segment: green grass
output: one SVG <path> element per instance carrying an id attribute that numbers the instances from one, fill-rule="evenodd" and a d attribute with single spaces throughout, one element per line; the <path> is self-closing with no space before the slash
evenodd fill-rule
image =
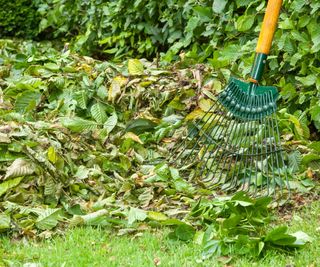
<path id="1" fill-rule="evenodd" d="M 167 238 L 168 229 L 158 230 L 153 233 L 148 232 L 136 237 L 130 236 L 116 236 L 102 229 L 88 228 L 76 228 L 68 231 L 65 236 L 39 242 L 23 240 L 19 241 L 12 241 L 7 237 L 0 238 L 0 253 L 2 261 L 0 259 L 0 265 L 9 266 L 23 266 L 24 263 L 40 263 L 44 266 L 121 266 L 125 267 L 130 266 L 140 267 L 145 266 L 156 266 L 154 261 L 160 260 L 160 266 L 193 266 L 224 266 L 214 258 L 201 263 L 199 261 L 201 253 L 201 249 L 199 246 L 171 240 Z M 314 241 L 301 250 L 291 254 L 270 251 L 262 258 L 253 260 L 245 257 L 232 259 L 230 265 L 235 266 L 275 266 L 273 267 L 291 265 L 296 267 L 301 266 L 320 266 L 320 232 L 318 228 L 320 227 L 320 202 L 318 201 L 300 211 L 295 212 L 289 222 L 290 229 L 291 233 L 300 230 L 304 231 L 314 238 Z"/>

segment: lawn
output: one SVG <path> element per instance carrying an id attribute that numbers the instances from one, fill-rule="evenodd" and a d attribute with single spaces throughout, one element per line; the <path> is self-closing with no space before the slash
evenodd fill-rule
<path id="1" fill-rule="evenodd" d="M 234 267 L 238 266 L 307 267 L 320 266 L 320 144 L 320 54 L 319 1 L 284 1 L 172 0 L 168 1 L 146 0 L 124 1 L 66 0 L 8 1 L 0 0 L 0 156 L 0 266 L 42 267 L 47 266 L 211 266 Z"/>
<path id="2" fill-rule="evenodd" d="M 320 201 L 316 201 L 309 206 L 293 212 L 287 218 L 287 223 L 291 232 L 302 230 L 312 237 L 313 241 L 301 250 L 291 253 L 268 251 L 264 257 L 257 259 L 250 259 L 245 256 L 234 258 L 213 258 L 201 262 L 201 247 L 195 244 L 172 240 L 168 238 L 169 229 L 158 229 L 154 231 L 130 236 L 118 236 L 102 228 L 90 228 L 92 227 L 70 229 L 65 235 L 42 241 L 33 241 L 25 239 L 19 241 L 10 239 L 5 236 L 1 237 L 2 246 L 1 250 L 2 258 L 1 264 L 5 266 L 119 266 L 125 267 L 130 266 L 196 266 L 296 266 L 306 266 L 313 267 L 320 266 Z M 279 214 L 278 221 L 283 223 L 283 218 Z M 33 263 L 38 265 L 26 265 L 26 263 Z"/>

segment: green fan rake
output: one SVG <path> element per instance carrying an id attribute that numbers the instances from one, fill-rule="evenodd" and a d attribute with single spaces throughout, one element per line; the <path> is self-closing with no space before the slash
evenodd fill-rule
<path id="1" fill-rule="evenodd" d="M 259 85 L 269 52 L 278 19 L 282 1 L 276 0 L 269 0 L 258 41 L 255 58 L 249 81 L 243 81 L 235 78 L 231 78 L 225 90 L 220 93 L 211 108 L 200 118 L 188 125 L 186 133 L 182 133 L 182 141 L 175 147 L 171 156 L 171 162 L 180 168 L 181 174 L 195 180 L 207 187 L 220 187 L 222 191 L 237 190 L 243 190 L 253 194 L 277 195 L 286 192 L 290 192 L 287 174 L 287 169 L 284 159 L 280 139 L 278 123 L 275 115 L 278 92 L 275 87 Z"/>

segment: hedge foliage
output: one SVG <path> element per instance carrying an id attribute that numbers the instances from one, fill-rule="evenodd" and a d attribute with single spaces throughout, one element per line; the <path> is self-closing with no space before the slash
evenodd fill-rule
<path id="1" fill-rule="evenodd" d="M 39 4 L 38 0 L 18 0 L 12 1 L 0 0 L 0 37 L 8 36 L 27 37 L 27 38 L 34 37 L 38 34 L 38 26 L 40 21 L 40 17 L 37 11 Z"/>

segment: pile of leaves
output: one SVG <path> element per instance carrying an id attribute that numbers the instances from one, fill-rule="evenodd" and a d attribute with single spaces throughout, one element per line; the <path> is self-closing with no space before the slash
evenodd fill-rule
<path id="1" fill-rule="evenodd" d="M 154 227 L 171 226 L 173 231 L 169 236 L 186 241 L 193 240 L 204 246 L 204 258 L 214 255 L 244 254 L 250 251 L 251 255 L 261 255 L 266 248 L 277 247 L 288 249 L 301 246 L 311 239 L 303 233 L 288 234 L 285 226 L 270 230 L 268 208 L 271 198 L 264 197 L 254 200 L 241 191 L 232 197 L 219 197 L 220 192 L 208 189 L 186 181 L 179 175 L 179 171 L 165 162 L 176 140 L 171 137 L 175 130 L 180 128 L 185 117 L 200 105 L 204 89 L 213 94 L 221 90 L 229 74 L 222 70 L 216 73 L 208 65 L 199 65 L 183 68 L 178 64 L 169 69 L 158 69 L 155 63 L 144 60 L 130 59 L 121 64 L 95 60 L 89 57 L 73 54 L 68 50 L 58 51 L 52 48 L 50 43 L 17 42 L 1 39 L 0 44 L 0 191 L 0 231 L 16 236 L 49 237 L 70 227 L 81 225 L 97 225 L 116 230 L 119 234 L 132 233 Z M 291 167 L 299 172 L 297 179 L 291 181 L 291 188 L 306 192 L 315 187 L 319 162 L 319 142 L 300 141 L 295 139 L 301 126 L 292 116 L 284 111 L 280 115 L 287 130 L 284 134 L 287 146 L 299 145 L 299 151 L 291 155 Z"/>
<path id="2" fill-rule="evenodd" d="M 253 53 L 264 14 L 266 5 L 264 0 L 247 1 L 215 0 L 190 0 L 186 1 L 174 0 L 167 1 L 147 0 L 137 0 L 128 5 L 127 1 L 64 0 L 60 1 L 46 0 L 38 0 L 37 4 L 40 20 L 39 33 L 50 38 L 65 38 L 74 49 L 86 55 L 91 54 L 101 58 L 109 58 L 121 60 L 130 57 L 160 57 L 163 62 L 170 62 L 182 59 L 187 63 L 194 62 L 208 62 L 215 71 L 223 70 L 226 75 L 230 72 L 244 77 L 249 74 L 253 60 Z M 291 117 L 287 117 L 296 127 L 295 133 L 299 139 L 306 139 L 319 140 L 319 135 L 315 132 L 320 130 L 320 110 L 319 105 L 320 89 L 319 68 L 320 54 L 319 3 L 299 0 L 285 0 L 283 4 L 279 21 L 278 29 L 275 36 L 264 82 L 268 84 L 277 84 L 280 89 L 281 99 Z M 17 24 L 16 28 L 21 28 L 21 23 Z"/>

